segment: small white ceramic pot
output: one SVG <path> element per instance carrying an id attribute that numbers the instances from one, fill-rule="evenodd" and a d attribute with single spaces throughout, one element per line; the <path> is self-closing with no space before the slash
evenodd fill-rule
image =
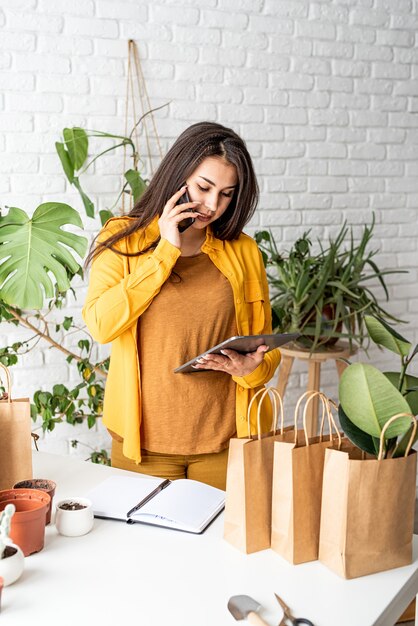
<path id="1" fill-rule="evenodd" d="M 91 501 L 85 498 L 77 497 L 63 499 L 56 504 L 55 525 L 58 532 L 62 535 L 74 537 L 85 535 L 93 528 L 94 520 L 93 510 Z M 84 507 L 74 510 L 62 508 L 62 505 L 67 506 L 75 503 Z"/>
<path id="2" fill-rule="evenodd" d="M 7 543 L 6 548 L 15 550 L 14 554 L 5 558 L 0 559 L 0 575 L 4 580 L 4 586 L 12 585 L 21 575 L 24 569 L 24 562 L 25 560 L 24 555 L 20 547 L 10 542 L 11 543 Z"/>

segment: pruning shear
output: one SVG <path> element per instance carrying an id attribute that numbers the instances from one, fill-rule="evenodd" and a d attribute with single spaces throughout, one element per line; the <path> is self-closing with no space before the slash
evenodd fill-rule
<path id="1" fill-rule="evenodd" d="M 303 625 L 311 626 L 315 625 L 309 620 L 305 618 L 296 618 L 292 616 L 290 608 L 286 605 L 284 601 L 275 593 L 275 597 L 282 608 L 284 615 L 281 621 L 278 626 L 286 626 L 290 624 L 293 626 Z"/>

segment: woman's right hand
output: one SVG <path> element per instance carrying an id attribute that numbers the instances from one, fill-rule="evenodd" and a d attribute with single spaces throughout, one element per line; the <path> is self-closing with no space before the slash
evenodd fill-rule
<path id="1" fill-rule="evenodd" d="M 201 203 L 195 202 L 184 203 L 177 205 L 178 201 L 187 189 L 187 186 L 184 186 L 178 191 L 168 200 L 158 221 L 161 238 L 164 238 L 178 248 L 181 249 L 181 236 L 178 227 L 179 222 L 188 217 L 194 217 L 192 209 Z"/>

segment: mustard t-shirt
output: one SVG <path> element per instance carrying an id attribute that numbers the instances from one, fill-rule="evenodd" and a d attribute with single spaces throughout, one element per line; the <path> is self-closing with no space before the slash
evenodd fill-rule
<path id="1" fill-rule="evenodd" d="M 148 308 L 140 317 L 138 323 L 138 343 L 141 373 L 142 413 L 141 435 L 142 449 L 154 452 L 189 455 L 218 452 L 227 447 L 229 439 L 236 434 L 235 397 L 235 383 L 229 374 L 213 371 L 202 371 L 191 373 L 173 373 L 176 367 L 224 340 L 237 334 L 232 288 L 229 282 L 204 252 L 192 257 L 179 257 L 170 276 Z"/>

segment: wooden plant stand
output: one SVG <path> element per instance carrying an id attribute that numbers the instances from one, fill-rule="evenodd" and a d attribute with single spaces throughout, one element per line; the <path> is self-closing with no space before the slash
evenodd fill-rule
<path id="1" fill-rule="evenodd" d="M 295 359 L 299 359 L 308 362 L 308 377 L 307 390 L 311 390 L 320 391 L 320 386 L 321 364 L 329 360 L 334 360 L 339 378 L 347 366 L 345 362 L 339 359 L 348 359 L 358 351 L 354 346 L 351 350 L 349 344 L 345 342 L 339 342 L 333 346 L 320 348 L 314 352 L 291 343 L 281 349 L 282 358 L 279 370 L 277 389 L 283 399 L 293 364 Z M 318 420 L 318 398 L 314 398 L 309 404 L 307 412 L 307 427 L 309 436 L 314 436 L 317 434 Z"/>

